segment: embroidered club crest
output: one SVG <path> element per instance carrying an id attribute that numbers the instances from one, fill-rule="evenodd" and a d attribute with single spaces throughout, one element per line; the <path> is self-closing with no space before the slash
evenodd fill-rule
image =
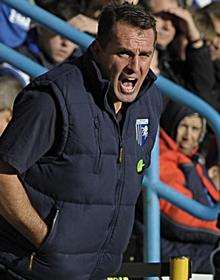
<path id="1" fill-rule="evenodd" d="M 137 119 L 136 122 L 136 140 L 139 145 L 142 146 L 146 143 L 147 138 L 148 134 L 148 127 L 149 119 Z"/>

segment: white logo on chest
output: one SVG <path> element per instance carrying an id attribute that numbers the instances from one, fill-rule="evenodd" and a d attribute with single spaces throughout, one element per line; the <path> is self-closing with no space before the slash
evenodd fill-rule
<path id="1" fill-rule="evenodd" d="M 142 146 L 146 143 L 147 138 L 149 130 L 148 123 L 149 125 L 149 119 L 137 119 L 136 122 L 136 140 L 139 145 Z"/>

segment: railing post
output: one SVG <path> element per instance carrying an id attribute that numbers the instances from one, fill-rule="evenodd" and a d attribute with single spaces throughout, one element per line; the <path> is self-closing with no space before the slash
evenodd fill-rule
<path id="1" fill-rule="evenodd" d="M 189 257 L 172 257 L 170 261 L 170 280 L 189 280 L 190 276 L 190 261 Z"/>
<path id="2" fill-rule="evenodd" d="M 145 189 L 146 196 L 144 202 L 144 225 L 145 223 L 144 232 L 144 262 L 160 262 L 160 214 L 159 199 L 156 193 L 152 187 L 148 184 Z M 159 179 L 159 147 L 158 134 L 152 153 L 151 164 L 147 171 L 148 182 L 156 183 Z M 146 279 L 151 280 L 155 280 L 159 277 L 147 277 Z"/>

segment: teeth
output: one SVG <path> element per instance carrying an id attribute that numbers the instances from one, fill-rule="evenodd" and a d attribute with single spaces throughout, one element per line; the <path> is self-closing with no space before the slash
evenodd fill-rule
<path id="1" fill-rule="evenodd" d="M 133 90 L 134 89 L 133 84 L 132 82 L 125 82 L 121 84 L 121 90 L 125 93 L 131 93 Z"/>
<path id="2" fill-rule="evenodd" d="M 120 84 L 121 91 L 126 94 L 129 94 L 133 92 L 134 90 L 137 79 L 134 77 L 125 77 L 121 79 Z"/>
<path id="3" fill-rule="evenodd" d="M 133 83 L 129 82 L 125 82 L 124 81 L 123 86 L 128 87 L 133 87 Z"/>

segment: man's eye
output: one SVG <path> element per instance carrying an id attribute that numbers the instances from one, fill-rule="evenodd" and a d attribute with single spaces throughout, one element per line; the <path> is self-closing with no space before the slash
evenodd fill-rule
<path id="1" fill-rule="evenodd" d="M 123 58 L 129 58 L 131 56 L 129 54 L 124 52 L 122 52 L 118 53 L 119 56 Z"/>
<path id="2" fill-rule="evenodd" d="M 152 55 L 149 53 L 143 53 L 145 54 L 140 54 L 140 57 L 146 59 L 150 57 Z"/>

